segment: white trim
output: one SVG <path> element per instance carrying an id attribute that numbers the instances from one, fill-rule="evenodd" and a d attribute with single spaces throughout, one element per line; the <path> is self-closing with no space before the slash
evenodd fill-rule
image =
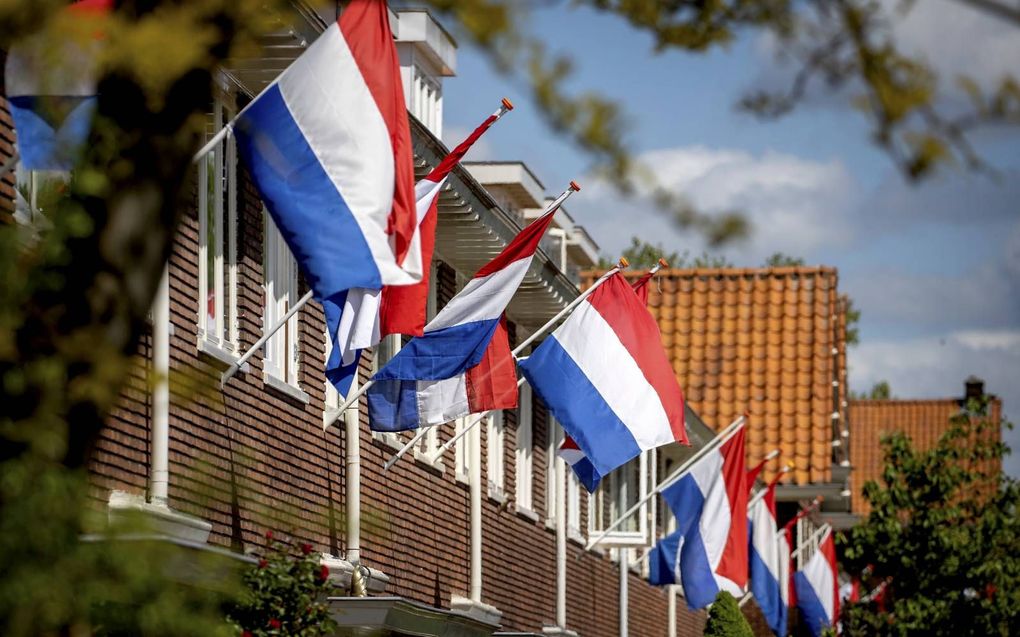
<path id="1" fill-rule="evenodd" d="M 490 411 L 486 418 L 487 479 L 488 493 L 489 497 L 502 503 L 506 500 L 505 489 L 505 422 L 503 410 Z"/>
<path id="2" fill-rule="evenodd" d="M 298 300 L 298 275 L 296 261 L 268 212 L 264 208 L 264 290 L 263 329 L 267 330 L 276 325 Z M 265 344 L 263 363 L 263 374 L 300 391 L 300 347 L 299 328 L 300 312 L 292 316 Z"/>
<path id="3" fill-rule="evenodd" d="M 521 385 L 519 392 L 519 400 L 515 442 L 515 501 L 518 509 L 530 510 L 534 507 L 533 497 L 534 485 L 533 411 L 531 386 L 526 382 Z"/>

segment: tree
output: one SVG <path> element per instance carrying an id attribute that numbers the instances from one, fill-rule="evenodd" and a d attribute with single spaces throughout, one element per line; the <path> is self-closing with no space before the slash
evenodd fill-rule
<path id="1" fill-rule="evenodd" d="M 709 610 L 708 617 L 704 632 L 705 637 L 752 637 L 754 633 L 744 617 L 734 596 L 727 591 L 721 590 L 717 595 Z"/>
<path id="2" fill-rule="evenodd" d="M 882 592 L 882 602 L 865 593 L 861 602 L 845 604 L 842 615 L 845 635 L 1007 635 L 1020 623 L 1020 484 L 1001 472 L 1001 458 L 1009 451 L 998 439 L 1000 423 L 989 419 L 983 402 L 974 400 L 950 421 L 950 427 L 931 450 L 919 452 L 902 432 L 882 439 L 885 462 L 881 482 L 869 481 L 864 487 L 864 496 L 873 508 L 867 517 L 838 540 L 844 570 L 862 582 L 862 591 Z"/>
<path id="3" fill-rule="evenodd" d="M 896 20 L 914 8 L 915 1 L 841 0 L 801 3 L 778 0 L 724 0 L 708 3 L 689 0 L 671 1 L 577 0 L 576 4 L 613 15 L 653 37 L 655 51 L 671 49 L 700 53 L 732 43 L 738 32 L 760 31 L 775 39 L 780 57 L 796 69 L 788 89 L 755 91 L 740 99 L 741 108 L 767 118 L 780 117 L 798 106 L 815 86 L 838 94 L 869 118 L 872 138 L 910 180 L 929 176 L 938 166 L 955 161 L 975 170 L 989 167 L 971 143 L 975 132 L 985 127 L 1020 124 L 1020 85 L 1014 75 L 1005 76 L 994 86 L 984 86 L 972 77 L 943 78 L 921 54 L 905 53 L 896 41 Z M 568 55 L 550 56 L 542 42 L 526 34 L 523 26 L 528 4 L 507 0 L 428 0 L 428 4 L 447 18 L 461 37 L 480 46 L 503 72 L 521 77 L 527 82 L 549 125 L 573 139 L 596 159 L 600 170 L 627 194 L 642 185 L 654 192 L 653 200 L 671 211 L 679 225 L 704 229 L 715 240 L 747 231 L 743 219 L 731 212 L 718 217 L 697 211 L 649 179 L 649 169 L 636 162 L 627 149 L 625 117 L 619 104 L 594 93 L 570 94 L 565 88 L 572 64 Z M 1019 28 L 1020 8 L 1003 0 L 952 0 Z"/>
<path id="4" fill-rule="evenodd" d="M 733 265 L 728 259 L 722 256 L 713 256 L 704 251 L 701 256 L 691 258 L 686 250 L 682 254 L 675 251 L 669 252 L 660 244 L 653 244 L 643 241 L 636 236 L 632 236 L 630 246 L 623 251 L 622 256 L 627 259 L 631 268 L 645 269 L 650 268 L 657 264 L 660 258 L 664 259 L 671 268 L 713 268 L 732 267 Z M 599 260 L 598 268 L 607 269 L 614 266 L 616 262 L 603 258 Z"/>
<path id="5" fill-rule="evenodd" d="M 863 393 L 850 392 L 851 398 L 855 400 L 888 400 L 892 398 L 891 388 L 888 380 L 881 380 L 874 384 L 869 392 Z"/>
<path id="6" fill-rule="evenodd" d="M 797 267 L 805 265 L 805 259 L 798 257 L 794 257 L 781 252 L 776 252 L 767 257 L 762 267 Z"/>

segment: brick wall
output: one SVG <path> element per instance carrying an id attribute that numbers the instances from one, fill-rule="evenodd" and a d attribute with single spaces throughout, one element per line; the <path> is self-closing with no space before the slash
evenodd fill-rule
<path id="1" fill-rule="evenodd" d="M 324 355 L 322 309 L 312 302 L 300 311 L 301 356 L 300 387 L 309 397 L 306 405 L 274 390 L 262 381 L 262 353 L 252 356 L 250 373 L 238 373 L 221 391 L 218 377 L 225 365 L 197 349 L 198 221 L 194 206 L 185 212 L 170 261 L 171 325 L 170 506 L 201 517 L 214 524 L 210 542 L 242 551 L 261 548 L 265 530 L 286 532 L 326 553 L 341 554 L 346 549 L 344 439 L 340 428 L 321 429 L 325 395 L 321 372 Z M 365 412 L 361 411 L 362 561 L 392 577 L 389 593 L 448 608 L 452 594 L 467 595 L 469 586 L 469 486 L 456 480 L 452 450 L 438 469 L 408 455 L 386 474 L 380 469 L 395 449 L 370 435 Z M 483 485 L 483 599 L 503 611 L 506 630 L 535 631 L 555 623 L 555 532 L 546 525 L 547 415 L 537 401 L 533 409 L 534 506 L 538 521 L 515 513 L 514 453 L 517 431 L 516 412 L 506 412 L 504 457 L 506 506 L 488 497 Z M 105 500 L 111 488 L 144 494 L 148 475 L 150 398 L 145 384 L 151 345 L 147 337 L 140 345 L 136 370 L 101 440 L 91 467 L 96 500 Z M 586 637 L 618 635 L 619 568 L 607 558 L 570 541 L 568 556 L 568 625 Z M 258 197 L 242 170 L 238 222 L 238 320 L 242 352 L 261 336 L 264 297 L 262 263 L 263 220 Z M 667 597 L 630 573 L 630 635 L 666 635 Z M 681 635 L 700 635 L 704 613 L 688 613 L 681 599 L 678 623 Z M 441 305 L 456 292 L 455 271 L 442 263 L 436 275 Z M 482 427 L 482 476 L 486 479 L 486 428 Z M 454 427 L 443 426 L 439 439 L 448 441 Z M 362 358 L 363 373 L 370 371 L 371 356 Z M 582 527 L 586 524 L 586 502 L 582 496 Z"/>

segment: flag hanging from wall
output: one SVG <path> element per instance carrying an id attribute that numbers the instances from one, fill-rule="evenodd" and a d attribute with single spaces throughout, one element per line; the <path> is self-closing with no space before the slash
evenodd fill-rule
<path id="1" fill-rule="evenodd" d="M 749 567 L 750 589 L 770 628 L 779 636 L 786 636 L 786 615 L 783 609 L 785 597 L 780 589 L 782 580 L 780 566 L 781 558 L 780 543 L 786 541 L 779 537 L 776 512 L 775 491 L 781 473 L 766 488 L 766 492 L 754 505 L 749 513 L 749 533 L 750 537 L 749 558 Z"/>
<path id="2" fill-rule="evenodd" d="M 684 476 L 660 492 L 676 517 L 677 529 L 683 537 L 679 550 L 679 566 L 684 593 L 690 608 L 699 609 L 711 604 L 720 589 L 740 597 L 748 577 L 747 495 L 744 450 L 745 429 L 742 425 L 733 436 L 698 460 Z"/>
<path id="3" fill-rule="evenodd" d="M 385 285 L 410 285 L 422 280 L 418 227 L 413 194 L 413 170 L 409 125 L 401 83 L 399 63 L 390 28 L 387 5 L 383 0 L 353 0 L 331 26 L 256 99 L 241 112 L 234 127 L 238 148 L 269 211 L 319 301 L 335 302 L 351 288 L 381 289 Z"/>
<path id="4" fill-rule="evenodd" d="M 795 572 L 794 579 L 798 607 L 803 615 L 804 623 L 813 637 L 820 637 L 826 628 L 832 627 L 838 619 L 839 612 L 838 577 L 834 539 L 831 528 L 826 531 L 819 544 L 817 549 L 801 570 Z"/>
<path id="5" fill-rule="evenodd" d="M 386 286 L 381 289 L 355 288 L 335 299 L 325 299 L 324 304 L 327 329 L 332 345 L 326 367 L 326 376 L 342 396 L 348 395 L 358 368 L 361 350 L 378 344 L 382 338 L 392 334 L 421 336 L 425 325 L 427 299 L 430 282 L 429 268 L 434 252 L 439 196 L 448 179 L 450 173 L 477 140 L 504 114 L 513 108 L 509 101 L 504 99 L 502 107 L 492 114 L 415 186 L 415 206 L 419 231 L 420 260 L 423 268 L 421 281 L 412 285 Z"/>

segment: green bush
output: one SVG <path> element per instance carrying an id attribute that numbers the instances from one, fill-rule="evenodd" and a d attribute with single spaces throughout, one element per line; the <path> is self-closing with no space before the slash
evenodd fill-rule
<path id="1" fill-rule="evenodd" d="M 704 633 L 705 637 L 754 637 L 751 627 L 743 616 L 736 600 L 731 594 L 725 591 L 719 591 L 709 611 L 708 618 Z"/>

